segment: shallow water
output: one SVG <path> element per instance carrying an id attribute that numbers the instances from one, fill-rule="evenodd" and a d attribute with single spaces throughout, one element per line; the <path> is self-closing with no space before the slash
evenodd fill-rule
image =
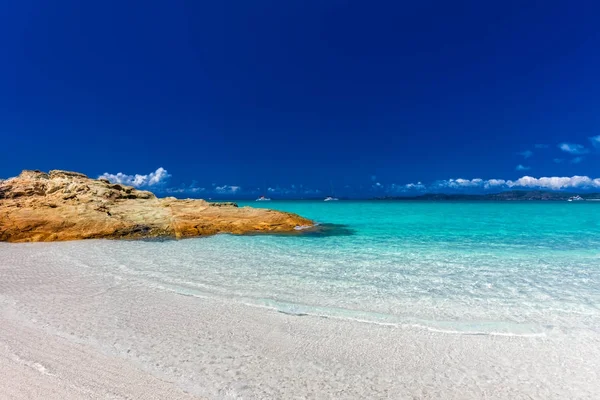
<path id="1" fill-rule="evenodd" d="M 600 204 L 577 203 L 401 202 L 351 202 L 272 201 L 246 204 L 296 212 L 320 222 L 345 225 L 344 235 L 270 236 L 220 236 L 180 241 L 148 242 L 122 242 L 98 241 L 91 249 L 82 242 L 60 248 L 76 258 L 81 245 L 98 256 L 86 258 L 91 267 L 134 276 L 147 282 L 183 294 L 226 298 L 291 314 L 353 319 L 373 323 L 402 325 L 449 333 L 543 336 L 600 333 Z"/>

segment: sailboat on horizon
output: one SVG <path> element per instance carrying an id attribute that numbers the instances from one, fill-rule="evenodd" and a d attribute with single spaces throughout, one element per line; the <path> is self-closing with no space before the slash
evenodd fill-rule
<path id="1" fill-rule="evenodd" d="M 327 202 L 330 201 L 336 201 L 340 200 L 336 197 L 335 197 L 333 189 L 333 185 L 330 181 L 330 190 L 331 196 L 328 196 L 323 200 Z"/>
<path id="2" fill-rule="evenodd" d="M 258 201 L 271 201 L 271 198 L 265 196 L 265 195 L 261 195 L 255 200 Z M 265 191 L 269 192 L 269 189 L 265 181 L 264 187 Z"/>

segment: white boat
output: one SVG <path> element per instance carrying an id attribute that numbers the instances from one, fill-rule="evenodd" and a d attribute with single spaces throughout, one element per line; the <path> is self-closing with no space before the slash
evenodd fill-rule
<path id="1" fill-rule="evenodd" d="M 330 201 L 338 201 L 339 199 L 335 197 L 334 198 L 334 193 L 333 184 L 334 183 L 330 182 L 330 193 L 332 193 L 332 196 L 328 196 L 323 200 L 327 202 Z"/>
<path id="2" fill-rule="evenodd" d="M 260 197 L 255 200 L 257 201 L 271 201 L 271 199 L 264 196 L 260 196 Z"/>
<path id="3" fill-rule="evenodd" d="M 575 196 L 570 197 L 567 201 L 571 202 L 572 201 L 582 201 L 586 200 L 581 197 L 582 196 L 577 195 Z"/>

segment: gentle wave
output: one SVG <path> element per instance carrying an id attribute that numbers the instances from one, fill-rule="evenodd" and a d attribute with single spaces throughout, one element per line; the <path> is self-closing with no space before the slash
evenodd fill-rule
<path id="1" fill-rule="evenodd" d="M 342 320 L 400 328 L 410 328 L 445 334 L 501 336 L 512 337 L 546 337 L 549 329 L 529 324 L 520 324 L 505 322 L 491 322 L 429 321 L 398 317 L 393 315 L 362 311 L 344 309 L 340 308 L 312 306 L 278 301 L 270 299 L 233 298 L 199 290 L 161 284 L 151 284 L 152 287 L 185 296 L 232 301 L 248 306 L 267 309 L 293 316 L 309 316 Z M 501 326 L 505 330 L 493 330 Z"/>

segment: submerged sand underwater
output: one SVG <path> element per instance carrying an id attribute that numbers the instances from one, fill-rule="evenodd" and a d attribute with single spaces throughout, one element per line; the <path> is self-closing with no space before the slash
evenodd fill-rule
<path id="1" fill-rule="evenodd" d="M 580 332 L 576 335 L 509 336 L 445 333 L 405 326 L 379 324 L 309 315 L 292 315 L 226 298 L 186 294 L 152 280 L 149 276 L 136 276 L 118 268 L 98 269 L 85 260 L 93 253 L 95 263 L 102 262 L 94 248 L 100 245 L 109 260 L 111 246 L 116 250 L 126 242 L 88 242 L 74 243 L 0 245 L 0 399 L 78 399 L 82 398 L 115 399 L 129 398 L 164 399 L 348 398 L 543 399 L 595 399 L 600 397 L 600 335 Z"/>

